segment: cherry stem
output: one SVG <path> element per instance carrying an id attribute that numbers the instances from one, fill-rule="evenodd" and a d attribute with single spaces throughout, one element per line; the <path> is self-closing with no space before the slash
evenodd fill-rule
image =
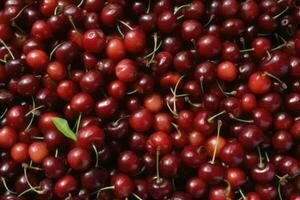
<path id="1" fill-rule="evenodd" d="M 269 76 L 270 77 L 274 79 L 280 83 L 282 88 L 285 89 L 287 89 L 287 87 L 286 83 L 285 83 L 280 79 L 272 74 L 266 71 L 262 73 L 264 74 L 263 75 Z"/>
<path id="2" fill-rule="evenodd" d="M 276 19 L 286 12 L 289 8 L 288 5 L 285 9 L 278 14 L 273 17 L 271 17 L 275 20 Z"/>
<path id="3" fill-rule="evenodd" d="M 58 148 L 57 150 L 56 148 L 54 157 L 57 158 L 58 156 Z"/>
<path id="4" fill-rule="evenodd" d="M 8 52 L 12 58 L 12 59 L 16 59 L 15 58 L 11 50 L 10 49 L 2 39 L 0 39 L 0 42 L 5 48 Z"/>
<path id="5" fill-rule="evenodd" d="M 191 105 L 195 107 L 201 107 L 201 104 L 197 103 L 199 104 L 195 103 L 193 103 L 188 96 L 185 96 L 185 101 Z"/>
<path id="6" fill-rule="evenodd" d="M 176 15 L 178 11 L 182 9 L 182 8 L 189 7 L 192 5 L 190 4 L 185 4 L 178 7 L 175 7 L 174 11 L 174 15 Z"/>
<path id="7" fill-rule="evenodd" d="M 123 39 L 124 37 L 124 36 L 123 32 L 122 32 L 120 27 L 118 23 L 117 25 L 117 29 L 120 34 L 122 37 Z"/>
<path id="8" fill-rule="evenodd" d="M 259 156 L 259 162 L 258 167 L 261 169 L 265 167 L 265 164 L 263 163 L 263 159 L 260 147 L 258 146 L 257 148 Z"/>
<path id="9" fill-rule="evenodd" d="M 264 151 L 265 157 L 268 163 L 269 162 L 270 162 L 269 156 L 268 155 L 266 151 Z"/>
<path id="10" fill-rule="evenodd" d="M 202 75 L 200 78 L 200 86 L 202 94 L 204 94 L 205 93 L 204 88 L 204 78 Z"/>
<path id="11" fill-rule="evenodd" d="M 27 8 L 32 4 L 28 4 L 26 5 L 19 11 L 17 15 L 10 20 L 11 22 L 16 20 L 23 12 L 26 8 Z"/>
<path id="12" fill-rule="evenodd" d="M 225 97 L 226 95 L 226 97 L 230 95 L 235 96 L 237 92 L 236 91 L 226 92 L 225 92 L 220 83 L 218 79 L 217 81 L 216 81 L 218 86 L 220 90 L 224 95 Z"/>
<path id="13" fill-rule="evenodd" d="M 156 152 L 156 180 L 157 184 L 160 184 L 161 180 L 160 179 L 159 166 L 160 152 L 160 147 L 157 147 Z"/>
<path id="14" fill-rule="evenodd" d="M 279 199 L 280 200 L 284 200 L 282 198 L 281 189 L 281 185 L 279 182 L 277 188 Z"/>
<path id="15" fill-rule="evenodd" d="M 236 117 L 231 113 L 228 114 L 230 118 L 236 121 L 246 123 L 254 123 L 254 120 L 250 120 L 242 119 Z"/>
<path id="16" fill-rule="evenodd" d="M 215 17 L 215 15 L 211 15 L 208 21 L 208 22 L 203 26 L 206 27 L 209 25 L 210 25 L 210 24 L 213 20 Z"/>
<path id="17" fill-rule="evenodd" d="M 121 20 L 118 21 L 125 26 L 130 30 L 132 30 L 134 29 L 125 22 Z"/>
<path id="18" fill-rule="evenodd" d="M 6 63 L 6 60 L 2 59 L 0 59 L 0 62 Z"/>
<path id="19" fill-rule="evenodd" d="M 94 151 L 95 155 L 96 162 L 95 163 L 95 164 L 96 169 L 99 165 L 99 160 L 98 151 L 95 145 L 93 143 L 92 147 Z"/>
<path id="20" fill-rule="evenodd" d="M 158 44 L 158 36 L 156 32 L 155 32 L 153 36 L 154 45 L 153 49 L 154 50 L 142 58 L 147 59 L 149 57 L 151 58 L 146 62 L 146 66 L 150 66 L 150 65 L 153 61 L 155 57 L 156 52 L 159 50 L 162 44 L 161 40 Z"/>
<path id="21" fill-rule="evenodd" d="M 56 16 L 60 10 L 59 10 L 61 7 L 58 3 L 54 10 L 54 13 L 52 13 Z"/>
<path id="22" fill-rule="evenodd" d="M 15 21 L 12 21 L 11 25 L 13 26 L 11 27 L 14 27 L 19 31 L 24 34 L 28 34 L 21 28 L 20 29 L 20 25 L 19 27 Z"/>
<path id="23" fill-rule="evenodd" d="M 64 200 L 71 200 L 72 196 L 72 194 L 70 192 L 68 195 Z"/>
<path id="24" fill-rule="evenodd" d="M 68 18 L 74 30 L 77 31 L 77 28 L 72 17 L 70 15 Z"/>
<path id="25" fill-rule="evenodd" d="M 136 194 L 134 193 L 131 194 L 135 197 L 135 198 L 139 200 L 144 200 Z"/>
<path id="26" fill-rule="evenodd" d="M 215 162 L 216 155 L 219 142 L 220 132 L 221 127 L 222 125 L 222 121 L 220 120 L 218 120 L 217 130 L 217 134 L 216 143 L 214 149 L 212 160 L 209 162 L 212 164 L 216 163 Z"/>
<path id="27" fill-rule="evenodd" d="M 43 105 L 36 107 L 31 110 L 25 114 L 26 117 L 32 114 L 35 114 L 35 110 L 36 111 L 40 109 L 46 107 Z"/>
<path id="28" fill-rule="evenodd" d="M 116 188 L 113 186 L 110 186 L 102 188 L 97 191 L 97 198 L 101 192 L 107 190 L 113 190 Z"/>
<path id="29" fill-rule="evenodd" d="M 2 181 L 4 187 L 8 193 L 12 194 L 16 194 L 17 193 L 9 189 L 6 183 L 6 182 L 5 178 L 1 177 L 1 181 Z"/>
<path id="30" fill-rule="evenodd" d="M 247 200 L 247 199 L 241 189 L 239 187 L 239 190 L 238 190 L 241 195 L 243 200 Z"/>
<path id="31" fill-rule="evenodd" d="M 175 128 L 178 133 L 182 133 L 181 132 L 178 125 L 172 122 L 172 126 Z"/>
<path id="32" fill-rule="evenodd" d="M 130 117 L 130 115 L 122 115 L 120 118 L 113 122 L 113 125 L 116 126 L 121 120 L 126 119 Z"/>
<path id="33" fill-rule="evenodd" d="M 138 92 L 138 89 L 135 89 L 126 93 L 128 95 L 134 94 L 134 93 Z"/>
<path id="34" fill-rule="evenodd" d="M 249 48 L 251 49 L 244 49 L 240 50 L 241 53 L 246 52 L 254 51 L 254 48 Z"/>
<path id="35" fill-rule="evenodd" d="M 243 49 L 245 49 L 245 39 L 242 37 L 240 37 L 240 41 L 242 45 Z"/>
<path id="36" fill-rule="evenodd" d="M 150 12 L 151 6 L 151 0 L 148 0 L 148 3 L 146 13 L 148 14 Z"/>
<path id="37" fill-rule="evenodd" d="M 209 120 L 206 120 L 210 123 L 212 123 L 212 119 L 213 120 L 218 117 L 226 113 L 226 111 L 224 110 L 214 115 L 207 119 Z"/>
<path id="38" fill-rule="evenodd" d="M 63 43 L 59 43 L 61 44 L 56 45 L 52 50 L 49 55 L 49 60 L 52 60 L 53 55 L 55 52 Z"/>
<path id="39" fill-rule="evenodd" d="M 225 178 L 224 181 L 227 185 L 227 187 L 225 191 L 226 198 L 227 197 L 228 197 L 230 193 L 231 189 L 231 185 Z"/>
<path id="40" fill-rule="evenodd" d="M 80 111 L 78 118 L 76 122 L 76 133 L 78 133 L 80 127 L 81 117 L 82 119 L 82 114 Z"/>
<path id="41" fill-rule="evenodd" d="M 84 0 L 80 0 L 82 1 L 76 6 L 79 8 L 81 7 L 84 2 Z"/>
<path id="42" fill-rule="evenodd" d="M 283 37 L 277 34 L 276 33 L 276 37 L 279 37 L 283 42 L 283 43 L 276 47 L 270 50 L 273 51 L 278 50 L 286 46 L 287 42 Z"/>
<path id="43" fill-rule="evenodd" d="M 175 178 L 172 178 L 172 185 L 175 192 L 176 190 Z"/>
<path id="44" fill-rule="evenodd" d="M 31 97 L 32 101 L 32 105 L 33 107 L 31 115 L 30 121 L 26 128 L 25 127 L 25 131 L 29 129 L 31 126 L 33 122 L 35 115 L 36 110 L 36 106 L 35 102 L 34 97 Z"/>
<path id="45" fill-rule="evenodd" d="M 27 167 L 29 166 L 24 166 L 23 170 L 24 168 L 24 176 L 26 181 L 28 185 L 32 190 L 33 191 L 38 194 L 42 194 L 45 192 L 41 190 L 38 190 L 38 188 L 32 186 L 28 179 L 27 174 Z"/>
<path id="46" fill-rule="evenodd" d="M 5 108 L 5 109 L 1 115 L 0 118 L 1 119 L 4 117 L 8 110 L 8 108 Z"/>
<path id="47" fill-rule="evenodd" d="M 24 168 L 30 169 L 38 171 L 43 171 L 43 169 L 38 167 L 33 167 L 31 164 L 29 165 L 25 163 L 23 163 L 22 166 Z"/>
<path id="48" fill-rule="evenodd" d="M 176 95 L 178 87 L 181 81 L 184 77 L 184 75 L 182 75 L 178 80 L 176 83 L 176 84 L 173 91 L 173 110 L 175 114 L 176 118 L 178 116 L 176 104 L 177 93 Z M 172 90 L 171 91 L 172 93 Z"/>
<path id="49" fill-rule="evenodd" d="M 32 139 L 40 140 L 44 140 L 44 137 L 34 136 L 33 135 Z"/>
<path id="50" fill-rule="evenodd" d="M 32 188 L 28 188 L 28 189 L 19 194 L 18 197 L 20 197 L 29 192 L 34 191 Z M 32 187 L 36 190 L 37 190 L 40 188 L 38 187 Z"/>

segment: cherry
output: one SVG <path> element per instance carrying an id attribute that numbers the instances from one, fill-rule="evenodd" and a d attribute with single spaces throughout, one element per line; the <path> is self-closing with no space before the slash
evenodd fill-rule
<path id="1" fill-rule="evenodd" d="M 146 44 L 146 37 L 144 31 L 138 28 L 134 28 L 136 29 L 129 30 L 124 36 L 124 45 L 127 51 L 131 53 L 138 53 L 142 51 L 145 48 Z"/>
<path id="2" fill-rule="evenodd" d="M 226 180 L 229 182 L 230 186 L 234 188 L 235 189 L 239 188 L 246 183 L 246 176 L 244 172 L 239 168 L 228 168 L 225 173 Z"/>
<path id="3" fill-rule="evenodd" d="M 188 193 L 189 194 L 194 198 L 198 198 L 198 199 L 203 197 L 207 190 L 207 186 L 204 180 L 203 180 L 199 178 L 195 177 L 188 180 L 186 184 L 186 189 Z"/>
<path id="4" fill-rule="evenodd" d="M 260 163 L 255 167 L 251 169 L 251 175 L 252 179 L 260 183 L 269 183 L 274 179 L 275 175 L 275 166 L 271 163 L 262 163 L 260 160 Z"/>
<path id="5" fill-rule="evenodd" d="M 71 108 L 78 112 L 88 112 L 92 109 L 94 105 L 94 101 L 92 97 L 88 94 L 84 92 L 82 92 L 75 94 L 71 99 L 70 104 Z"/>
<path id="6" fill-rule="evenodd" d="M 28 151 L 28 145 L 25 143 L 18 143 L 14 144 L 11 148 L 11 152 L 10 153 L 13 160 L 20 163 L 24 162 L 29 158 Z"/>
<path id="7" fill-rule="evenodd" d="M 209 120 L 212 115 L 212 113 L 208 111 L 202 111 L 197 114 L 194 119 L 194 125 L 195 129 L 207 135 L 209 135 L 215 130 L 215 126 L 216 124 L 215 120 Z"/>
<path id="8" fill-rule="evenodd" d="M 91 124 L 81 128 L 77 134 L 77 141 L 80 146 L 84 148 L 90 148 L 94 145 L 96 146 L 94 147 L 100 148 L 104 145 L 104 141 L 105 137 L 104 132 L 101 128 L 95 125 Z"/>
<path id="9" fill-rule="evenodd" d="M 276 199 L 277 195 L 278 195 L 277 192 L 276 187 L 272 185 L 268 184 L 258 184 L 255 186 L 255 190 L 261 198 L 262 199 Z"/>
<path id="10" fill-rule="evenodd" d="M 212 200 L 221 200 L 232 199 L 234 198 L 234 194 L 230 188 L 229 187 L 219 186 L 215 186 L 211 188 L 209 192 L 209 199 Z"/>
<path id="11" fill-rule="evenodd" d="M 197 40 L 197 51 L 199 56 L 208 57 L 214 57 L 218 55 L 221 51 L 222 45 L 221 47 L 221 42 L 218 37 L 217 37 L 213 35 L 205 35 L 201 37 Z"/>
<path id="12" fill-rule="evenodd" d="M 169 179 L 162 178 L 158 179 L 155 177 L 149 177 L 147 181 L 148 183 L 148 189 L 149 193 L 153 199 L 162 199 L 167 197 L 171 194 L 173 190 L 171 181 L 167 180 Z M 158 180 L 160 181 L 157 181 Z"/>
<path id="13" fill-rule="evenodd" d="M 76 148 L 71 149 L 68 153 L 67 157 L 68 163 L 72 169 L 79 170 L 79 171 L 83 171 L 89 168 L 91 163 L 91 157 L 88 151 L 84 149 L 79 147 L 74 147 Z"/>
<path id="14" fill-rule="evenodd" d="M 183 21 L 181 25 L 181 35 L 184 40 L 188 41 L 192 40 L 196 40 L 203 32 L 203 27 L 197 20 L 189 19 L 184 21 Z"/>
<path id="15" fill-rule="evenodd" d="M 123 8 L 120 4 L 111 2 L 105 5 L 104 6 L 101 11 L 100 16 L 101 22 L 107 26 L 114 26 L 123 14 Z"/>
<path id="16" fill-rule="evenodd" d="M 34 70 L 40 70 L 38 71 L 44 70 L 46 69 L 48 62 L 48 57 L 46 53 L 44 51 L 40 50 L 31 50 L 26 56 L 26 61 L 29 66 Z"/>
<path id="17" fill-rule="evenodd" d="M 89 30 L 84 33 L 82 42 L 83 48 L 89 52 L 94 53 L 101 53 L 104 48 L 105 42 L 105 36 L 102 30 L 98 29 L 92 29 L 90 30 Z"/>
<path id="18" fill-rule="evenodd" d="M 66 175 L 57 180 L 57 183 L 56 181 L 54 190 L 56 195 L 61 198 L 65 198 L 69 193 L 75 192 L 78 186 L 78 184 L 76 180 L 73 176 L 67 175 Z"/>
<path id="19" fill-rule="evenodd" d="M 221 183 L 224 177 L 224 172 L 223 167 L 216 163 L 204 163 L 200 165 L 198 172 L 198 176 L 201 178 L 210 185 L 215 185 Z"/>
<path id="20" fill-rule="evenodd" d="M 248 83 L 248 86 L 251 91 L 256 94 L 263 94 L 269 91 L 271 86 L 271 82 L 270 78 L 266 76 L 262 73 L 258 72 L 254 73 L 249 77 Z"/>
<path id="21" fill-rule="evenodd" d="M 46 143 L 44 142 L 36 141 L 38 142 L 34 142 L 29 146 L 28 150 L 29 156 L 33 162 L 37 163 L 41 163 L 45 157 L 46 157 L 50 154 L 49 153 Z"/>
<path id="22" fill-rule="evenodd" d="M 118 167 L 122 172 L 132 174 L 137 174 L 140 169 L 140 160 L 136 154 L 132 151 L 124 151 L 119 154 L 118 161 Z"/>
<path id="23" fill-rule="evenodd" d="M 18 130 L 22 130 L 26 127 L 28 119 L 27 121 L 25 112 L 24 108 L 21 106 L 12 106 L 8 111 L 6 115 L 7 124 L 11 127 Z"/>
<path id="24" fill-rule="evenodd" d="M 149 137 L 146 143 L 146 148 L 150 154 L 155 154 L 157 149 L 159 149 L 161 154 L 165 154 L 170 152 L 172 148 L 172 140 L 170 136 L 163 132 L 159 131 L 158 132 L 152 133 Z"/>
<path id="25" fill-rule="evenodd" d="M 130 195 L 134 189 L 134 184 L 130 177 L 124 174 L 117 174 L 112 177 L 112 182 L 114 189 L 114 191 L 117 197 L 122 198 L 126 197 Z"/>
<path id="26" fill-rule="evenodd" d="M 58 85 L 56 89 L 56 92 L 60 98 L 66 101 L 67 101 L 71 100 L 73 96 L 77 93 L 78 93 L 78 89 L 77 86 L 74 81 L 68 80 L 62 80 Z"/>
<path id="27" fill-rule="evenodd" d="M 47 24 L 47 21 L 41 20 L 36 20 L 32 25 L 31 30 L 31 34 L 36 38 L 41 40 L 45 40 L 51 38 L 52 36 L 52 31 L 50 26 L 48 22 Z"/>
<path id="28" fill-rule="evenodd" d="M 245 147 L 251 149 L 252 149 L 256 148 L 259 144 L 263 142 L 263 138 L 264 139 L 262 130 L 257 126 L 253 125 L 246 125 L 242 128 L 241 132 L 238 137 L 239 142 Z"/>
<path id="29" fill-rule="evenodd" d="M 45 171 L 45 175 L 49 178 L 59 178 L 63 176 L 65 172 L 66 168 L 63 160 L 59 158 L 51 156 L 46 156 L 48 157 L 45 157 L 42 163 L 42 166 Z"/>
<path id="30" fill-rule="evenodd" d="M 120 81 L 127 82 L 132 82 L 136 80 L 137 76 L 136 64 L 132 60 L 128 59 L 123 59 L 116 65 L 115 69 L 115 73 L 117 77 Z"/>
<path id="31" fill-rule="evenodd" d="M 82 90 L 89 93 L 93 93 L 99 90 L 103 83 L 102 82 L 102 76 L 100 72 L 95 70 L 91 70 L 87 72 L 86 72 L 82 77 L 79 84 Z"/>
<path id="32" fill-rule="evenodd" d="M 169 154 L 165 154 L 160 160 L 160 165 L 159 170 L 160 168 L 160 174 L 165 177 L 175 177 L 177 174 L 179 169 L 180 163 L 179 159 L 175 155 Z"/>
<path id="33" fill-rule="evenodd" d="M 245 152 L 243 146 L 238 141 L 234 140 L 231 140 L 227 142 L 226 143 L 221 150 L 219 154 L 220 159 L 229 166 L 236 167 L 241 165 L 245 159 Z"/>
<path id="34" fill-rule="evenodd" d="M 132 114 L 129 119 L 130 126 L 136 131 L 144 132 L 150 129 L 152 125 L 153 121 L 153 117 L 151 113 L 146 109 L 140 109 L 142 110 L 138 110 L 133 113 Z"/>
<path id="35" fill-rule="evenodd" d="M 9 126 L 5 126 L 0 129 L 0 146 L 1 148 L 5 148 L 9 149 L 10 148 L 16 143 L 17 139 L 17 135 L 16 131 L 11 127 Z"/>
<path id="36" fill-rule="evenodd" d="M 164 33 L 170 33 L 175 30 L 175 29 L 177 25 L 176 21 L 176 17 L 171 11 L 167 10 L 162 12 L 161 12 L 158 17 L 157 21 L 157 25 L 159 30 Z"/>
<path id="37" fill-rule="evenodd" d="M 99 187 L 103 187 L 105 183 L 106 183 L 108 178 L 108 174 L 106 170 L 102 168 L 93 168 L 89 170 L 80 175 L 80 180 L 84 186 L 84 188 L 85 188 L 89 190 L 93 190 L 99 188 Z"/>

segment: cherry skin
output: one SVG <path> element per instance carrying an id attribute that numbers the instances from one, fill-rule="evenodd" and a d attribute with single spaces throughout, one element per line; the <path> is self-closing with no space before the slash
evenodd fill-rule
<path id="1" fill-rule="evenodd" d="M 77 147 L 70 150 L 67 155 L 68 164 L 69 164 L 71 168 L 76 170 L 81 171 L 85 170 L 89 168 L 91 163 L 91 157 L 88 151 L 82 148 Z"/>
<path id="2" fill-rule="evenodd" d="M 118 157 L 118 167 L 122 172 L 130 174 L 137 174 L 140 169 L 140 164 L 141 162 L 137 155 L 132 151 L 123 151 L 125 152 L 121 152 Z"/>
<path id="3" fill-rule="evenodd" d="M 49 178 L 55 178 L 53 179 L 59 178 L 63 176 L 66 170 L 66 168 L 63 160 L 62 159 L 51 156 L 47 156 L 43 161 L 42 166 L 45 171 L 45 175 Z"/>
<path id="4" fill-rule="evenodd" d="M 141 109 L 136 111 L 130 116 L 129 121 L 131 127 L 136 131 L 140 132 L 144 132 L 150 129 L 152 125 L 153 121 L 153 117 L 151 113 L 146 109 Z"/>
<path id="5" fill-rule="evenodd" d="M 29 146 L 28 151 L 30 157 L 33 162 L 37 163 L 41 163 L 45 157 L 47 157 L 49 153 L 46 143 L 38 141 L 39 142 L 34 142 Z"/>
<path id="6" fill-rule="evenodd" d="M 225 173 L 226 180 L 228 181 L 231 187 L 237 189 L 235 188 L 240 188 L 242 186 L 246 183 L 246 173 L 245 175 L 244 171 L 239 168 L 228 168 Z"/>
<path id="7" fill-rule="evenodd" d="M 26 61 L 27 63 L 32 69 L 42 71 L 40 70 L 45 70 L 47 66 L 48 62 L 48 57 L 46 53 L 44 51 L 40 50 L 33 50 L 29 52 L 26 57 Z"/>
<path id="8" fill-rule="evenodd" d="M 105 44 L 105 36 L 102 30 L 98 29 L 93 29 L 89 30 L 84 33 L 82 42 L 84 49 L 88 51 L 88 52 L 95 53 L 100 53 L 103 51 Z"/>
<path id="9" fill-rule="evenodd" d="M 197 51 L 199 56 L 208 57 L 214 57 L 218 55 L 221 51 L 221 42 L 219 38 L 213 35 L 205 35 L 201 37 L 200 37 L 197 42 Z"/>
<path id="10" fill-rule="evenodd" d="M 248 86 L 251 91 L 256 94 L 263 94 L 269 91 L 269 90 L 271 86 L 271 82 L 270 78 L 266 76 L 259 72 L 255 72 L 257 73 L 253 73 L 249 78 L 248 82 Z"/>
<path id="11" fill-rule="evenodd" d="M 186 184 L 186 189 L 189 194 L 194 198 L 198 198 L 198 199 L 203 197 L 207 190 L 207 186 L 204 180 L 203 180 L 199 178 L 192 178 L 188 180 Z"/>
<path id="12" fill-rule="evenodd" d="M 80 146 L 84 148 L 92 148 L 92 147 L 94 144 L 96 148 L 101 148 L 104 144 L 105 137 L 103 129 L 95 125 L 91 124 L 90 124 L 80 129 L 77 134 L 77 141 Z"/>
<path id="13" fill-rule="evenodd" d="M 170 136 L 163 132 L 159 131 L 158 132 L 152 133 L 149 137 L 146 143 L 146 147 L 149 153 L 153 154 L 154 156 L 156 153 L 158 148 L 161 154 L 165 154 L 170 152 L 172 148 L 172 140 Z"/>
<path id="14" fill-rule="evenodd" d="M 224 171 L 222 167 L 218 164 L 214 163 L 215 164 L 209 163 L 202 163 L 204 164 L 200 165 L 198 172 L 198 176 L 201 178 L 210 185 L 215 185 L 221 183 L 224 177 Z"/>
<path id="15" fill-rule="evenodd" d="M 76 94 L 71 98 L 70 104 L 71 108 L 78 112 L 88 112 L 93 108 L 94 102 L 93 98 L 88 94 L 83 92 L 81 92 Z"/>
<path id="16" fill-rule="evenodd" d="M 216 187 L 212 187 L 209 192 L 209 200 L 219 200 L 234 199 L 234 194 L 232 190 L 230 188 L 222 186 L 214 186 Z"/>
<path id="17" fill-rule="evenodd" d="M 117 197 L 122 198 L 129 196 L 132 193 L 134 188 L 134 184 L 131 178 L 128 176 L 124 174 L 117 174 L 112 177 L 112 183 L 114 187 L 114 191 Z"/>
<path id="18" fill-rule="evenodd" d="M 20 163 L 24 162 L 29 158 L 28 151 L 28 145 L 25 143 L 17 143 L 13 145 L 11 149 L 11 156 L 13 160 Z"/>
<path id="19" fill-rule="evenodd" d="M 145 48 L 146 44 L 146 36 L 143 30 L 142 30 L 138 28 L 135 28 L 131 30 L 127 31 L 124 37 L 124 45 L 127 51 L 131 53 L 138 53 L 142 51 Z"/>
<path id="20" fill-rule="evenodd" d="M 73 192 L 77 189 L 78 185 L 77 181 L 76 180 L 73 176 L 67 175 L 66 175 L 57 180 L 56 184 L 55 182 L 55 186 L 54 190 L 56 195 L 61 198 L 65 198 L 68 194 Z"/>

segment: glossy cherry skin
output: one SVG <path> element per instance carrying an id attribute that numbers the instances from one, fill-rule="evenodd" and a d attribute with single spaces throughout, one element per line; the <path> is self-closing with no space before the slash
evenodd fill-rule
<path id="1" fill-rule="evenodd" d="M 197 51 L 199 55 L 199 56 L 208 57 L 214 57 L 218 55 L 221 51 L 222 45 L 221 47 L 221 42 L 219 38 L 213 35 L 205 35 L 201 37 L 200 37 L 197 42 Z"/>
<path id="2" fill-rule="evenodd" d="M 43 161 L 42 166 L 45 171 L 45 175 L 49 178 L 58 178 L 63 176 L 65 172 L 66 168 L 63 160 L 62 159 L 51 156 L 47 156 Z"/>
<path id="3" fill-rule="evenodd" d="M 69 164 L 71 168 L 76 170 L 81 171 L 85 170 L 89 168 L 91 163 L 91 157 L 88 151 L 84 149 L 79 147 L 74 147 L 76 148 L 71 149 L 68 153 L 67 157 L 68 163 Z"/>
<path id="4" fill-rule="evenodd" d="M 160 168 L 160 174 L 165 177 L 173 177 L 177 175 L 180 165 L 180 161 L 177 156 L 171 154 L 167 154 L 162 157 L 161 156 L 159 168 Z"/>
<path id="5" fill-rule="evenodd" d="M 269 90 L 271 86 L 271 82 L 270 78 L 266 76 L 259 72 L 255 72 L 257 73 L 253 73 L 249 78 L 248 82 L 248 86 L 251 91 L 256 94 L 263 94 L 269 91 Z"/>
<path id="6" fill-rule="evenodd" d="M 142 110 L 138 110 L 133 113 L 132 114 L 129 119 L 130 126 L 136 131 L 140 132 L 144 132 L 150 129 L 152 125 L 153 121 L 153 117 L 151 113 L 146 109 L 140 109 Z"/>
<path id="7" fill-rule="evenodd" d="M 92 148 L 92 147 L 94 144 L 96 148 L 101 148 L 104 144 L 105 137 L 103 129 L 95 125 L 91 124 L 92 125 L 88 125 L 80 129 L 77 134 L 77 141 L 80 146 L 84 148 Z"/>
<path id="8" fill-rule="evenodd" d="M 275 166 L 271 163 L 265 163 L 261 166 L 259 166 L 259 165 L 254 168 L 251 169 L 251 176 L 254 181 L 261 183 L 269 183 L 274 179 L 275 175 Z"/>
<path id="9" fill-rule="evenodd" d="M 132 151 L 123 151 L 125 152 L 121 152 L 118 157 L 118 167 L 122 172 L 130 174 L 137 174 L 140 169 L 140 165 L 141 161 L 136 154 Z"/>
<path id="10" fill-rule="evenodd" d="M 205 135 L 209 135 L 215 130 L 216 124 L 215 120 L 213 120 L 210 122 L 207 120 L 214 115 L 210 112 L 206 111 L 202 111 L 197 114 L 194 119 L 194 125 L 195 129 L 205 134 Z"/>
<path id="11" fill-rule="evenodd" d="M 165 154 L 170 152 L 172 148 L 172 138 L 164 132 L 158 131 L 159 132 L 155 132 L 150 135 L 146 143 L 146 148 L 148 151 L 150 153 L 155 155 L 158 149 L 161 154 Z"/>
<path id="12" fill-rule="evenodd" d="M 192 178 L 188 180 L 185 187 L 186 187 L 186 191 L 192 196 L 190 197 L 196 198 L 198 199 L 203 197 L 207 190 L 207 186 L 204 180 L 203 180 L 199 178 Z"/>
<path id="13" fill-rule="evenodd" d="M 223 200 L 232 199 L 234 198 L 234 194 L 232 190 L 231 191 L 228 187 L 220 186 L 215 186 L 211 188 L 209 192 L 209 200 Z"/>
<path id="14" fill-rule="evenodd" d="M 117 174 L 112 177 L 112 183 L 114 187 L 114 193 L 115 193 L 117 197 L 122 198 L 129 196 L 132 192 L 134 188 L 134 184 L 131 178 L 128 176 L 124 174 Z"/>
<path id="15" fill-rule="evenodd" d="M 222 161 L 229 165 L 229 166 L 236 167 L 241 165 L 245 159 L 245 152 L 243 146 L 239 142 L 235 140 L 230 140 L 232 141 L 228 141 L 221 150 L 219 156 Z"/>
<path id="16" fill-rule="evenodd" d="M 202 163 L 204 164 L 200 165 L 198 172 L 198 176 L 208 183 L 210 185 L 214 185 L 218 184 L 223 181 L 224 175 L 224 171 L 222 167 L 218 164 L 206 163 Z"/>
<path id="17" fill-rule="evenodd" d="M 108 179 L 108 175 L 107 171 L 103 168 L 93 168 L 81 174 L 80 179 L 81 183 L 85 186 L 83 187 L 89 190 L 92 190 L 103 187 L 105 183 L 106 183 Z"/>
<path id="18" fill-rule="evenodd" d="M 70 193 L 74 192 L 77 188 L 78 184 L 76 180 L 73 176 L 67 175 L 66 175 L 57 180 L 57 182 L 55 184 L 55 193 L 58 197 L 63 198 L 64 198 Z"/>
<path id="19" fill-rule="evenodd" d="M 173 190 L 171 181 L 168 181 L 170 180 L 164 178 L 160 178 L 159 181 L 158 181 L 156 177 L 149 177 L 147 180 L 148 185 L 148 189 L 149 193 L 153 199 L 162 199 L 166 197 L 170 196 Z"/>
<path id="20" fill-rule="evenodd" d="M 259 144 L 263 142 L 263 134 L 262 130 L 258 127 L 254 125 L 247 125 L 245 126 L 244 126 L 241 132 L 238 137 L 239 142 L 245 147 L 251 149 L 252 149 L 258 146 Z"/>

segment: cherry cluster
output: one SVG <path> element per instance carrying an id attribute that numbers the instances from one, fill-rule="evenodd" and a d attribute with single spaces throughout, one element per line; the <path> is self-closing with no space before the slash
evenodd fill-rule
<path id="1" fill-rule="evenodd" d="M 50 200 L 54 199 L 77 200 L 119 200 L 123 199 L 186 200 L 198 199 L 221 200 L 300 200 L 300 1 L 295 0 L 66 0 L 0 0 L 0 200 Z"/>

